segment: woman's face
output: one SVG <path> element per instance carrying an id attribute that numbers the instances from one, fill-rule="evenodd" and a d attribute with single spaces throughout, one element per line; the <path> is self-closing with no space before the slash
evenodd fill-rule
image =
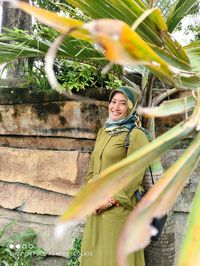
<path id="1" fill-rule="evenodd" d="M 109 109 L 108 107 L 109 113 L 109 118 L 115 121 L 125 118 L 128 114 L 128 109 L 127 100 L 125 96 L 121 93 L 120 92 L 116 92 L 112 98 L 110 103 L 109 104 Z"/>

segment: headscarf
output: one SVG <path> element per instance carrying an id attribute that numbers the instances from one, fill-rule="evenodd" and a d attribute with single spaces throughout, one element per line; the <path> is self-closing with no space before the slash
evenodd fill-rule
<path id="1" fill-rule="evenodd" d="M 112 119 L 108 118 L 105 123 L 104 128 L 105 126 L 106 131 L 113 135 L 116 135 L 122 132 L 131 130 L 133 128 L 138 126 L 138 118 L 136 114 L 135 109 L 139 95 L 135 92 L 132 87 L 124 86 L 112 91 L 109 98 L 109 103 L 111 102 L 112 98 L 116 92 L 121 92 L 127 99 L 129 114 L 124 118 L 119 120 L 113 121 Z"/>

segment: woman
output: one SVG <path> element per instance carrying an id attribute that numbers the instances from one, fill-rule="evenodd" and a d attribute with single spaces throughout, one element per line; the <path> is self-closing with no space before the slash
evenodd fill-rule
<path id="1" fill-rule="evenodd" d="M 112 91 L 109 101 L 109 116 L 103 129 L 102 127 L 98 133 L 93 153 L 90 161 L 88 173 L 85 179 L 86 182 L 90 182 L 97 175 L 102 171 L 113 164 L 118 162 L 124 158 L 129 154 L 140 148 L 148 142 L 148 140 L 145 134 L 142 130 L 137 128 L 136 123 L 135 108 L 137 99 L 135 93 L 132 88 L 123 86 L 116 90 Z M 107 198 L 104 203 L 87 218 L 82 242 L 81 255 L 81 266 L 117 266 L 117 262 L 116 253 L 118 240 L 122 229 L 127 217 L 136 204 L 136 199 L 134 193 L 136 190 L 141 189 L 141 185 L 144 173 L 143 172 L 124 188 L 114 195 Z M 143 251 L 143 249 L 128 256 L 128 266 L 145 266 Z M 125 141 L 129 130 L 130 132 L 128 149 L 125 146 Z"/>

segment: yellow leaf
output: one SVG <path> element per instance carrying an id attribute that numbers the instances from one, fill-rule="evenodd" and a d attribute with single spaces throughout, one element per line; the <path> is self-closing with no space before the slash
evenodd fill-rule
<path id="1" fill-rule="evenodd" d="M 105 51 L 106 58 L 112 62 L 119 64 L 126 65 L 142 64 L 146 65 L 153 71 L 163 76 L 164 78 L 173 82 L 172 78 L 173 74 L 170 70 L 167 63 L 153 51 L 153 50 L 142 38 L 125 23 L 121 21 L 117 20 L 109 19 L 99 19 L 85 24 L 83 28 L 89 31 L 95 40 Z"/>
<path id="2" fill-rule="evenodd" d="M 167 24 L 166 24 L 164 19 L 161 13 L 160 9 L 156 8 L 151 8 L 153 9 L 149 9 L 145 11 L 144 12 L 141 16 L 138 17 L 138 18 L 133 24 L 131 28 L 134 30 L 136 30 L 136 29 L 145 19 L 151 15 L 152 20 L 156 25 L 158 29 L 159 30 L 163 32 L 166 31 L 167 33 L 168 29 Z"/>
<path id="3" fill-rule="evenodd" d="M 168 32 L 168 27 L 164 19 L 160 10 L 161 9 L 156 8 L 154 12 L 152 12 L 151 17 L 152 21 L 154 21 L 154 22 L 160 31 L 164 32 Z"/>
<path id="4" fill-rule="evenodd" d="M 16 3 L 16 7 L 33 16 L 39 21 L 44 24 L 55 29 L 56 30 L 61 33 L 68 34 L 80 39 L 84 40 L 88 40 L 90 41 L 91 39 L 87 33 L 87 32 L 80 28 L 85 24 L 83 22 L 78 20 L 66 17 L 63 17 L 53 12 L 40 8 L 32 6 L 28 3 L 20 1 Z"/>

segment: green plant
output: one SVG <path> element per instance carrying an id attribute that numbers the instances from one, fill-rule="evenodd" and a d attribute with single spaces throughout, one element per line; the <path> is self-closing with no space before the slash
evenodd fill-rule
<path id="1" fill-rule="evenodd" d="M 68 53 L 63 52 L 65 47 L 62 47 L 60 51 L 60 56 L 56 60 L 54 66 L 54 70 L 58 80 L 64 89 L 71 92 L 83 90 L 100 88 L 113 89 L 117 87 L 123 83 L 118 77 L 120 74 L 117 68 L 113 69 L 113 73 L 103 73 L 102 71 L 103 65 L 99 64 L 88 64 L 84 56 L 81 61 L 82 62 L 63 59 Z M 51 87 L 47 78 L 47 76 L 44 70 L 45 66 L 43 57 L 44 53 L 38 53 L 37 57 L 33 57 L 35 49 L 29 49 L 29 52 L 25 53 L 25 49 L 21 46 L 23 51 L 19 52 L 19 46 L 15 43 L 14 39 L 19 38 L 25 43 L 25 39 L 28 38 L 28 44 L 36 47 L 40 47 L 40 49 L 47 49 L 50 43 L 57 35 L 55 31 L 42 26 L 38 26 L 36 31 L 29 35 L 26 31 L 16 29 L 14 30 L 6 30 L 6 34 L 2 34 L 0 37 L 1 40 L 13 39 L 13 42 L 11 46 L 7 42 L 6 46 L 8 45 L 13 55 L 19 55 L 30 56 L 27 65 L 23 65 L 23 71 L 28 82 L 33 89 L 42 90 L 51 90 Z M 1 76 L 6 73 L 8 69 L 13 67 L 13 63 L 11 62 L 6 64 L 2 67 Z M 71 53 L 74 48 L 74 53 L 77 53 L 77 48 L 73 44 L 72 47 L 69 47 Z M 5 46 L 0 48 L 3 53 Z M 43 38 L 48 38 L 47 42 L 44 41 Z M 5 60 L 9 60 L 9 56 L 7 56 Z M 90 53 L 86 56 L 90 57 Z"/>
<path id="2" fill-rule="evenodd" d="M 74 239 L 72 248 L 69 250 L 68 255 L 68 266 L 79 266 L 80 264 L 81 248 L 82 237 L 80 234 L 78 237 L 77 235 Z"/>
<path id="3" fill-rule="evenodd" d="M 31 228 L 29 228 L 23 232 L 11 235 L 10 237 L 5 239 L 1 241 L 0 248 L 0 262 L 2 266 L 29 266 L 33 264 L 38 265 L 42 258 L 46 257 L 46 252 L 41 248 L 37 247 L 36 240 L 37 235 L 36 234 Z M 11 221 L 11 222 L 5 225 L 0 231 L 0 239 L 2 238 L 5 233 L 15 222 L 16 221 Z"/>
<path id="4" fill-rule="evenodd" d="M 57 77 L 62 86 L 70 91 L 74 91 L 72 90 L 78 91 L 82 89 L 84 90 L 90 88 L 94 89 L 99 88 L 104 88 L 109 89 L 116 88 L 121 84 L 120 80 L 111 74 L 102 74 L 101 70 L 95 67 L 90 65 L 72 61 L 65 61 L 63 60 L 57 64 L 57 69 L 55 69 L 55 72 L 58 72 Z"/>
<path id="5" fill-rule="evenodd" d="M 97 67 L 82 63 L 73 61 L 59 59 L 61 60 L 56 60 L 54 68 L 57 78 L 63 88 L 71 92 L 78 92 L 81 90 L 93 89 L 94 90 L 99 88 L 112 89 L 119 87 L 123 83 L 115 75 L 108 73 L 102 73 Z M 46 76 L 46 74 L 43 69 L 44 69 L 44 64 L 42 63 L 35 62 L 34 66 L 28 74 L 27 78 L 30 82 L 32 88 L 40 90 L 51 90 L 51 87 Z"/>

